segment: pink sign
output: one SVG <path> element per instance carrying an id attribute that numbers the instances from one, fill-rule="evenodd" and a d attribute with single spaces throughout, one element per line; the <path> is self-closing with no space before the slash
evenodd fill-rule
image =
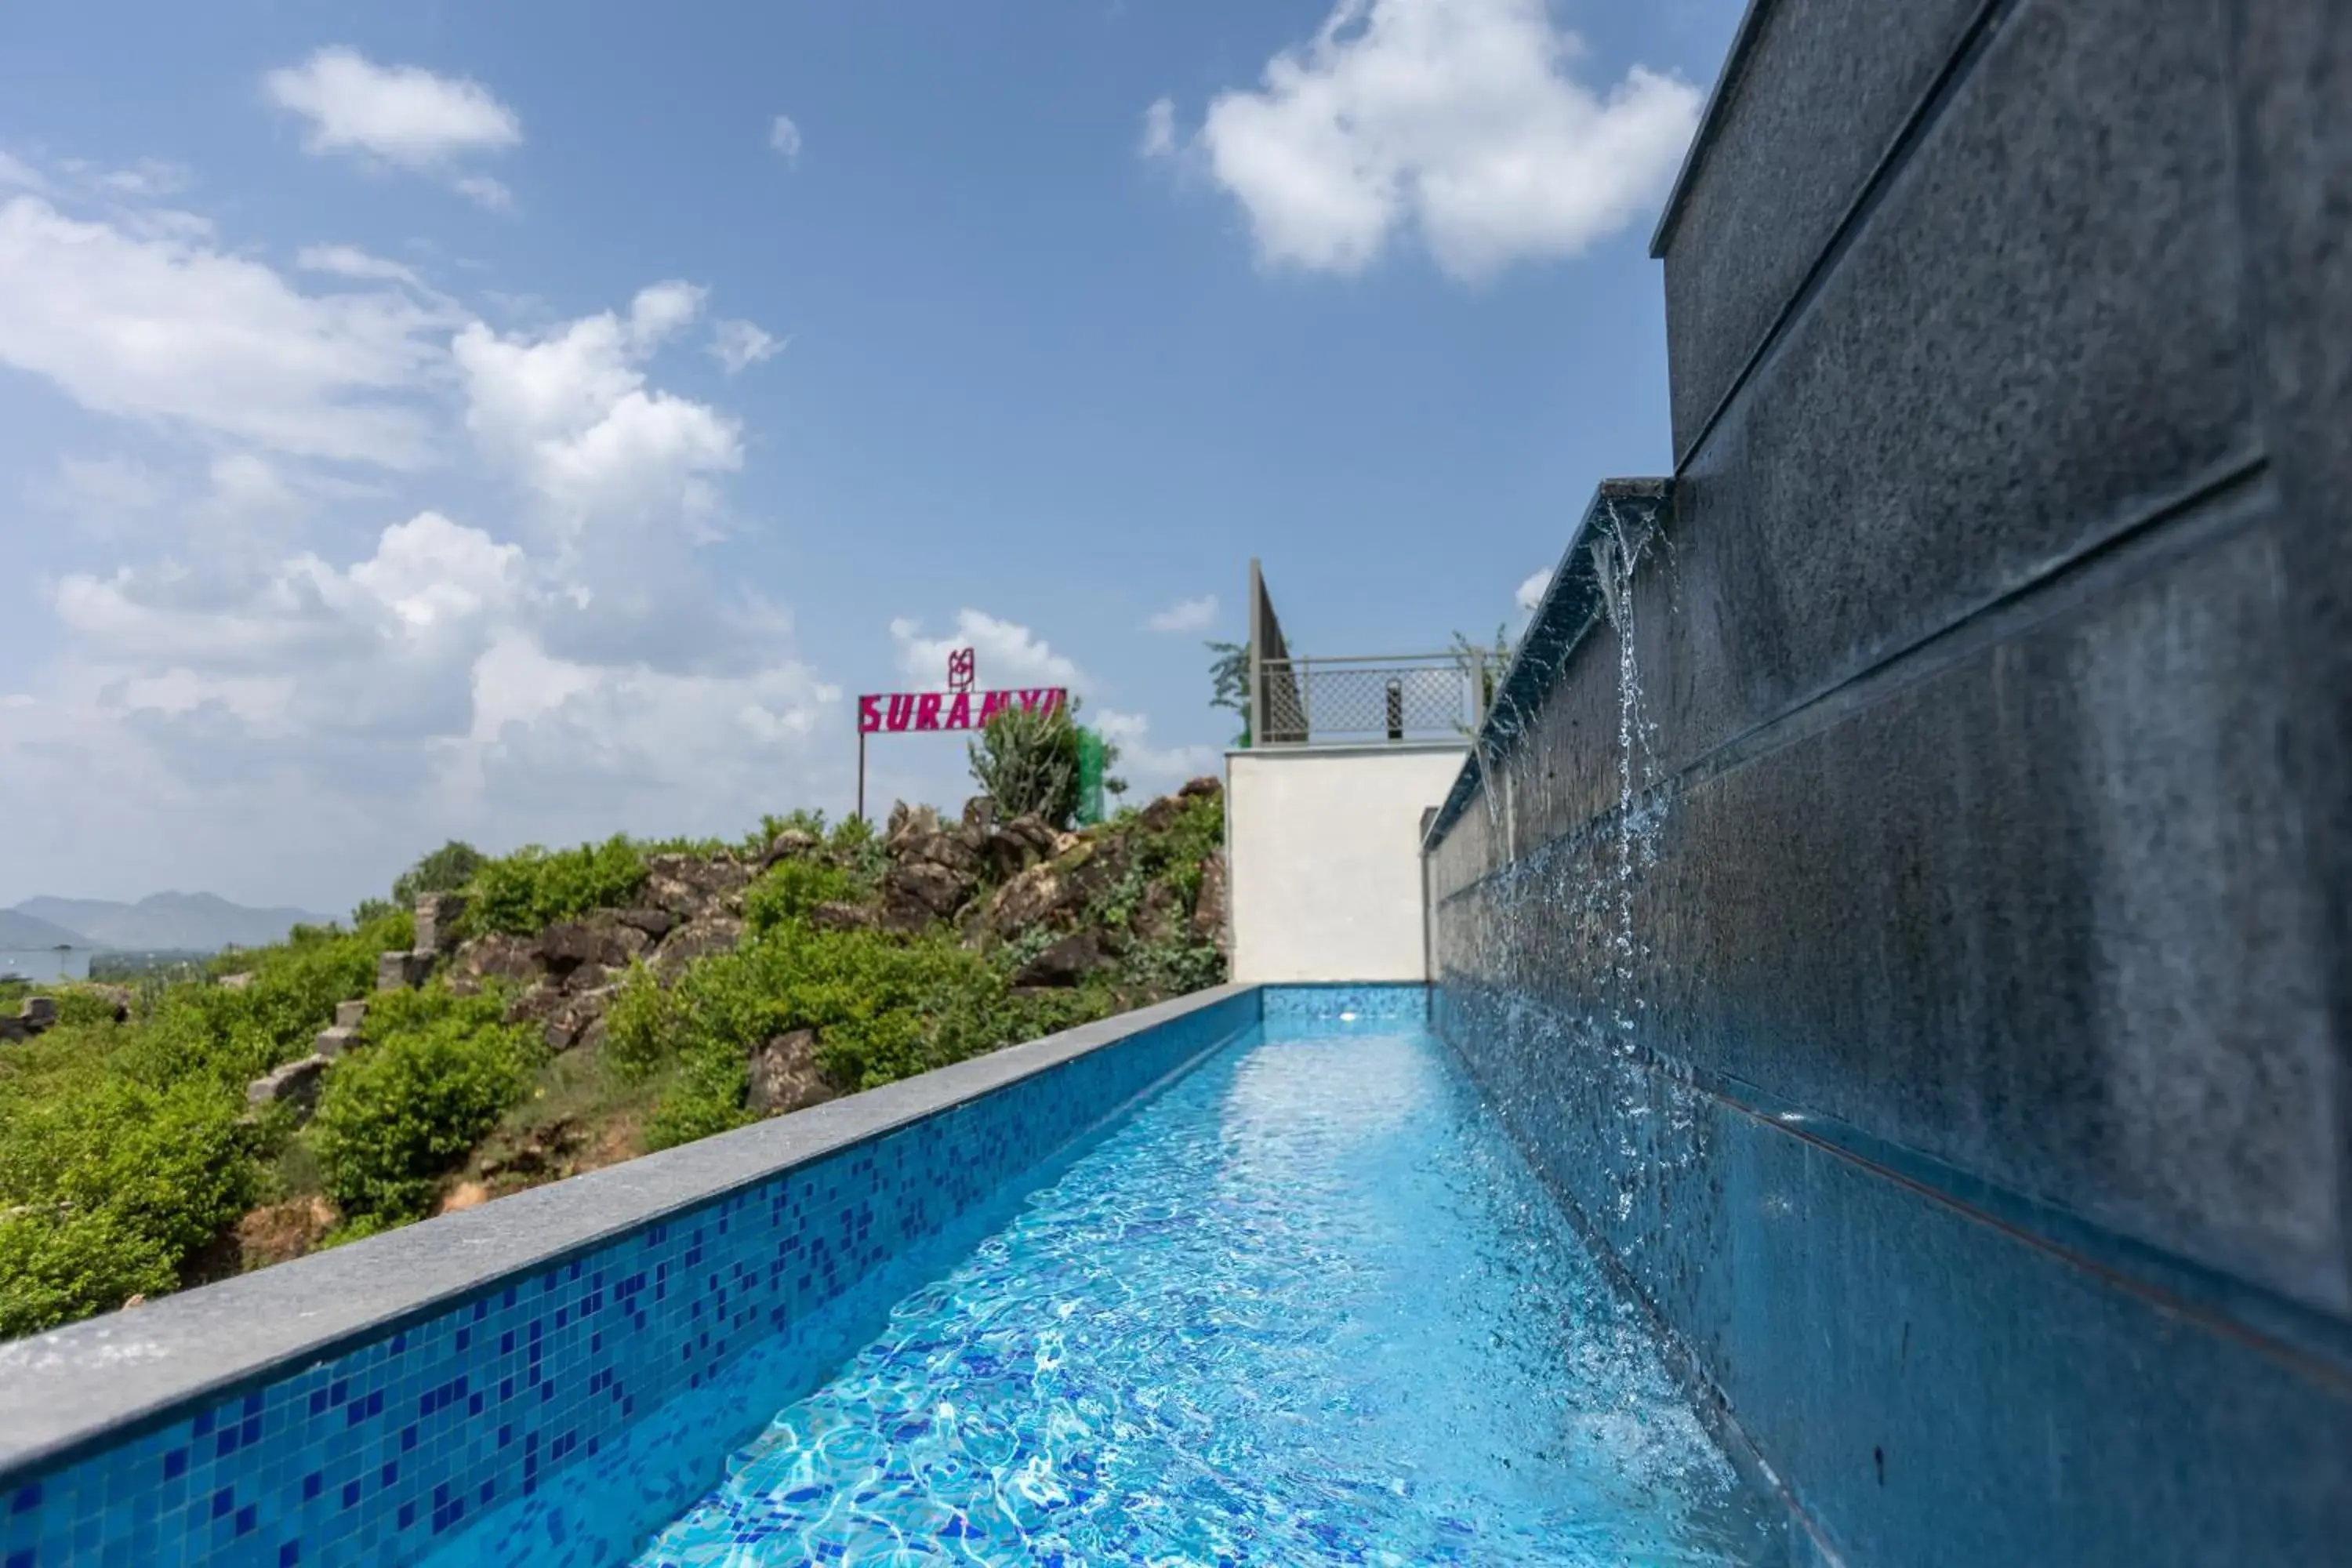
<path id="1" fill-rule="evenodd" d="M 878 693 L 860 696 L 858 706 L 859 733 L 913 731 L 967 731 L 981 727 L 1007 708 L 1051 712 L 1066 705 L 1066 688 L 1042 688 L 978 691 Z"/>

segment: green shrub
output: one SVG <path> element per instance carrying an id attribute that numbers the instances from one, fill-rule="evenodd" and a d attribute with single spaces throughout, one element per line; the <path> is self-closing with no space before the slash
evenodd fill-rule
<path id="1" fill-rule="evenodd" d="M 47 1094 L 0 1093 L 0 1335 L 27 1333 L 118 1306 L 131 1293 L 171 1289 L 185 1257 L 225 1230 L 250 1204 L 258 1181 L 248 1132 L 238 1122 L 243 1099 L 199 1079 L 154 1089 L 95 1064 L 43 1082 Z"/>
<path id="2" fill-rule="evenodd" d="M 634 899 L 646 878 L 645 857 L 639 847 L 618 835 L 602 843 L 557 852 L 528 845 L 509 856 L 484 863 L 474 875 L 472 897 L 462 921 L 469 931 L 530 934 L 596 909 L 625 907 Z"/>
<path id="3" fill-rule="evenodd" d="M 412 910 L 419 896 L 430 893 L 451 893 L 465 890 L 488 859 L 470 844 L 453 839 L 424 857 L 394 880 L 391 894 L 393 903 Z"/>
<path id="4" fill-rule="evenodd" d="M 818 903 L 856 900 L 865 890 L 847 870 L 830 863 L 795 858 L 781 860 L 746 890 L 744 909 L 747 926 L 755 933 L 764 933 L 785 922 L 803 921 Z"/>
<path id="5" fill-rule="evenodd" d="M 394 1007 L 371 1047 L 340 1060 L 329 1074 L 313 1133 L 329 1194 L 347 1216 L 396 1221 L 420 1216 L 430 1208 L 439 1182 L 525 1091 L 535 1058 L 525 1033 L 499 1023 L 500 1005 L 495 997 L 454 998 L 436 991 Z"/>
<path id="6" fill-rule="evenodd" d="M 1079 733 L 1069 708 L 1025 709 L 1015 706 L 1001 710 L 968 743 L 969 768 L 975 782 L 1007 817 L 1034 814 L 1056 827 L 1068 825 L 1079 805 Z"/>

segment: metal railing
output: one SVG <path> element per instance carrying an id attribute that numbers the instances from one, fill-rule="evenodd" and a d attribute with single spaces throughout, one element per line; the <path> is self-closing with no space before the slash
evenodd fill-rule
<path id="1" fill-rule="evenodd" d="M 1267 746 L 1458 739 L 1475 732 L 1483 716 L 1478 703 L 1485 686 L 1475 652 L 1466 658 L 1451 653 L 1340 657 L 1290 657 L 1259 660 L 1256 744 Z"/>

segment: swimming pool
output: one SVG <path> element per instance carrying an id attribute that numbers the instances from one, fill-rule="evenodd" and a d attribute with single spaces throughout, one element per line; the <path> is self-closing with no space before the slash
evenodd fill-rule
<path id="1" fill-rule="evenodd" d="M 1136 1112 L 1007 1194 L 996 1225 L 896 1300 L 878 1331 L 782 1403 L 761 1433 L 727 1459 L 725 1479 L 667 1524 L 628 1518 L 633 1489 L 587 1489 L 557 1537 L 628 1538 L 644 1565 L 849 1563 L 1706 1563 L 1768 1562 L 1779 1551 L 1769 1511 L 1740 1485 L 1665 1373 L 1642 1324 L 1604 1279 L 1434 1038 L 1418 1022 L 1349 1018 L 1261 1025 L 1212 1056 Z M 488 1525 L 451 1545 L 450 1563 L 521 1562 L 549 1532 Z"/>

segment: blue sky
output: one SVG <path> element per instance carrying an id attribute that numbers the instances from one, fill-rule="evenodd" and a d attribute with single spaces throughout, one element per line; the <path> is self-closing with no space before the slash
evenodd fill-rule
<path id="1" fill-rule="evenodd" d="M 1593 482 L 1667 463 L 1663 312 L 1646 236 L 1738 18 L 1736 1 L 1288 0 L 644 5 L 17 0 L 0 13 L 0 904 L 40 892 L 126 898 L 169 887 L 340 910 L 453 834 L 491 848 L 628 832 L 738 832 L 763 810 L 849 803 L 857 692 L 937 682 L 940 648 L 975 642 L 983 685 L 1066 679 L 1122 741 L 1141 789 L 1212 769 L 1231 723 L 1207 707 L 1202 638 L 1236 636 L 1247 559 L 1261 556 L 1295 647 L 1332 653 L 1427 648 L 1516 617 L 1516 591 L 1556 559 Z M 875 748 L 876 795 L 961 801 L 958 742 L 907 736 Z"/>

